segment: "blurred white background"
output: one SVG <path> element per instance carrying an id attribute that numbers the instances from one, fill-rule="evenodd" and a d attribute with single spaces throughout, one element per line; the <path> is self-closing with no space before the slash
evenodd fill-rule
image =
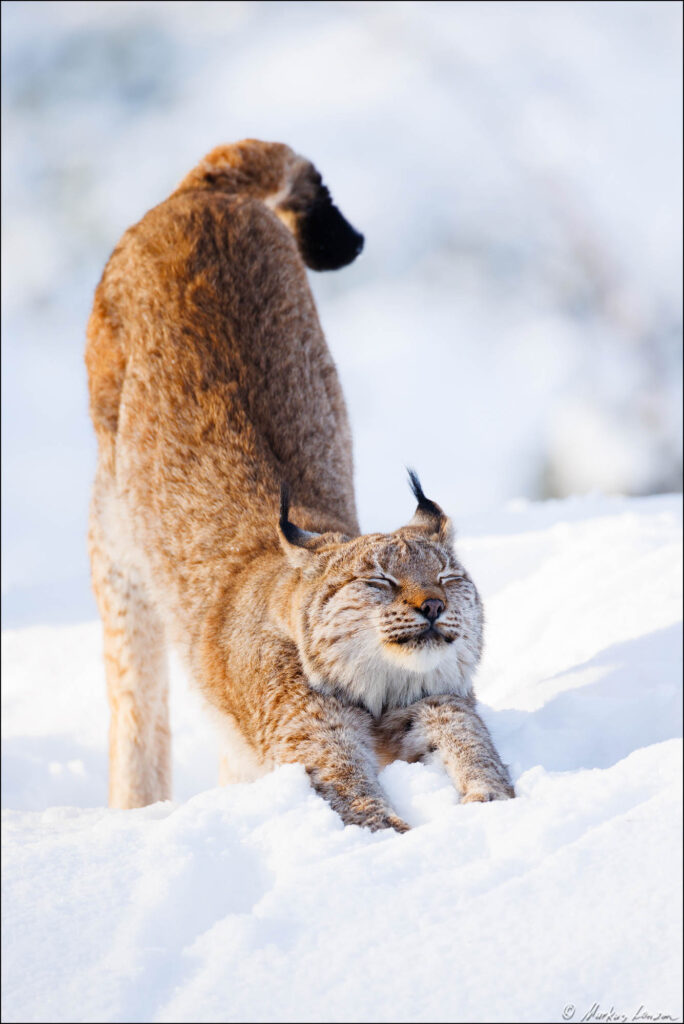
<path id="1" fill-rule="evenodd" d="M 249 136 L 286 142 L 317 164 L 344 214 L 366 235 L 366 250 L 349 270 L 310 278 L 347 397 L 354 432 L 358 502 L 363 529 L 390 529 L 413 511 L 403 465 L 416 466 L 426 489 L 466 531 L 488 510 L 514 498 L 538 499 L 594 491 L 640 494 L 681 489 L 681 280 L 682 166 L 681 5 L 677 2 L 396 3 L 10 2 L 2 3 L 3 223 L 3 620 L 6 626 L 92 617 L 85 535 L 95 447 L 87 412 L 83 338 L 94 286 L 120 233 L 166 195 L 203 154 L 217 144 Z"/>

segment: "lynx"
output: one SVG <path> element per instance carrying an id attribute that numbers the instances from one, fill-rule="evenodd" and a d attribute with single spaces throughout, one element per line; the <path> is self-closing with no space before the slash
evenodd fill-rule
<path id="1" fill-rule="evenodd" d="M 348 264 L 360 253 L 364 240 L 338 211 L 314 166 L 284 145 L 248 140 L 211 151 L 169 197 L 126 232 L 109 260 L 95 294 L 86 350 L 91 414 L 99 445 L 89 533 L 93 585 L 103 622 L 105 667 L 110 708 L 110 805 L 128 809 L 171 797 L 166 645 L 177 644 L 191 677 L 217 715 L 224 735 L 223 781 L 254 779 L 280 763 L 301 762 L 315 787 L 347 823 L 405 831 L 408 827 L 391 809 L 378 781 L 378 768 L 391 759 L 439 756 L 466 802 L 511 797 L 511 783 L 475 707 L 471 681 L 482 647 L 482 611 L 477 589 L 454 553 L 450 521 L 410 475 L 417 508 L 409 524 L 389 534 L 360 535 L 353 491 L 350 429 L 338 377 L 320 327 L 305 268 L 328 271 Z"/>

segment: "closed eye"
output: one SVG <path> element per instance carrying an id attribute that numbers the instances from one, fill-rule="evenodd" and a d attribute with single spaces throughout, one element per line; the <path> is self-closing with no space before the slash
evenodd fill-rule
<path id="1" fill-rule="evenodd" d="M 391 589 L 394 585 L 393 581 L 384 577 L 373 577 L 367 579 L 364 581 L 367 585 L 378 588 Z"/>
<path id="2" fill-rule="evenodd" d="M 439 582 L 443 584 L 447 583 L 460 581 L 465 579 L 465 574 L 461 572 L 452 572 L 440 577 Z"/>

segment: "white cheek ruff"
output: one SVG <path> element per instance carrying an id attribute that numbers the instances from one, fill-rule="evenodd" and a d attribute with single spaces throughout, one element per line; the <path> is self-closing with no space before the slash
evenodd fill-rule
<path id="1" fill-rule="evenodd" d="M 470 615 L 467 603 L 462 606 L 459 633 L 451 643 L 439 642 L 395 644 L 387 641 L 386 619 L 380 602 L 369 604 L 367 584 L 363 583 L 355 601 L 350 600 L 350 590 L 342 590 L 307 623 L 310 641 L 297 644 L 310 686 L 322 692 L 345 696 L 354 703 L 364 706 L 376 717 L 386 710 L 409 705 L 422 697 L 449 694 L 466 696 L 472 693 L 472 676 L 479 660 L 481 617 L 474 609 Z"/>
<path id="2" fill-rule="evenodd" d="M 383 642 L 379 631 L 368 629 L 346 644 L 343 650 L 336 648 L 336 656 L 324 676 L 311 670 L 306 666 L 310 684 L 322 692 L 344 692 L 353 703 L 363 704 L 376 718 L 385 710 L 409 705 L 424 696 L 450 694 L 465 696 L 472 692 L 471 676 L 475 666 L 459 642 L 425 649 L 404 649 L 399 645 L 388 645 Z"/>
<path id="3" fill-rule="evenodd" d="M 449 654 L 449 648 L 445 643 L 412 647 L 385 642 L 382 646 L 382 654 L 389 662 L 411 672 L 424 673 L 431 671 L 444 662 Z"/>

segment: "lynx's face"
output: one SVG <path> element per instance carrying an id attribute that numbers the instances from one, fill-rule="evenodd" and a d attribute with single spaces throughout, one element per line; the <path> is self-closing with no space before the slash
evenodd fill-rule
<path id="1" fill-rule="evenodd" d="M 296 614 L 296 639 L 310 682 L 318 688 L 332 690 L 363 704 L 375 715 L 390 707 L 401 706 L 432 693 L 470 693 L 471 677 L 482 650 L 482 607 L 476 587 L 452 550 L 450 525 L 443 514 L 427 516 L 420 508 L 410 525 L 388 535 L 368 535 L 349 540 L 338 535 L 308 535 L 308 556 L 300 564 L 302 575 Z"/>
<path id="2" fill-rule="evenodd" d="M 390 661 L 413 671 L 422 672 L 435 667 L 445 660 L 450 646 L 457 642 L 470 642 L 481 633 L 481 615 L 479 598 L 475 587 L 461 564 L 447 548 L 422 537 L 412 537 L 404 531 L 391 536 L 386 543 L 379 545 L 369 567 L 367 558 L 359 568 L 358 578 L 352 583 L 360 602 L 372 608 L 383 655 Z"/>

